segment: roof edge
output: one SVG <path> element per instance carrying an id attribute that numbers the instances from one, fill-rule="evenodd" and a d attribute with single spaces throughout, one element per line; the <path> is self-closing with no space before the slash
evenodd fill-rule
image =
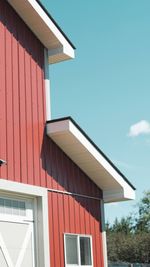
<path id="1" fill-rule="evenodd" d="M 37 2 L 43 10 L 52 21 L 55 25 L 65 38 L 72 47 L 73 49 L 77 49 L 76 48 L 74 45 L 67 36 L 64 32 L 60 27 L 57 22 L 56 22 L 52 16 L 41 2 L 40 0 L 36 0 Z"/>
<path id="2" fill-rule="evenodd" d="M 136 189 L 132 184 L 125 176 L 114 164 L 105 154 L 91 139 L 85 132 L 76 122 L 71 116 L 66 116 L 68 117 L 57 118 L 59 119 L 53 119 L 46 122 L 47 123 L 51 123 L 58 122 L 66 120 L 70 120 L 87 139 L 95 148 L 109 163 L 116 171 L 127 183 L 133 190 L 137 190 Z"/>
<path id="3" fill-rule="evenodd" d="M 48 51 L 49 55 L 48 56 L 48 63 L 51 64 L 57 63 L 66 60 L 73 59 L 75 56 L 75 47 L 56 22 L 41 3 L 39 0 L 24 0 L 20 1 L 16 0 L 7 0 L 7 1 L 12 7 L 19 16 L 38 39 L 44 46 Z"/>

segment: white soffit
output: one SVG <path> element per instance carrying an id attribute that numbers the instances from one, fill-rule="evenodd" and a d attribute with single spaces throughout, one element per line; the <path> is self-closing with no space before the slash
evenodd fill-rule
<path id="1" fill-rule="evenodd" d="M 51 64 L 74 58 L 74 52 L 75 48 L 68 38 L 65 35 L 53 19 L 47 12 L 39 1 L 33 0 L 7 0 L 10 4 L 24 21 L 32 31 L 48 50 L 49 52 L 49 63 Z"/>
<path id="2" fill-rule="evenodd" d="M 135 189 L 133 186 L 114 165 L 110 161 L 96 146 L 82 130 L 69 116 L 68 118 L 64 118 L 47 122 L 47 135 L 68 155 L 88 176 L 92 180 L 96 183 L 99 188 L 103 190 L 103 196 L 105 203 L 127 200 L 135 198 Z"/>

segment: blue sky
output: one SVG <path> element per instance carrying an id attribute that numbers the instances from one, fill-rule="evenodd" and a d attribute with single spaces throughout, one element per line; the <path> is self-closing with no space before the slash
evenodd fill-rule
<path id="1" fill-rule="evenodd" d="M 111 223 L 115 217 L 125 216 L 134 210 L 134 206 L 141 197 L 144 190 L 150 189 L 150 83 L 150 0 L 128 0 L 124 1 L 116 0 L 78 0 L 74 1 L 66 0 L 62 1 L 52 0 L 42 0 L 42 2 L 76 47 L 76 58 L 73 60 L 50 66 L 52 118 L 56 118 L 71 115 L 93 140 L 116 165 L 134 185 L 137 189 L 136 194 L 136 201 L 130 201 L 125 203 L 111 204 L 106 206 L 106 217 Z"/>

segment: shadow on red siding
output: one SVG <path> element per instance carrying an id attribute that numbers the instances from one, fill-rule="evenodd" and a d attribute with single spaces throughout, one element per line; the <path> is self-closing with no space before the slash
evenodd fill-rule
<path id="1" fill-rule="evenodd" d="M 80 168 L 61 150 L 46 134 L 46 128 L 43 137 L 43 141 L 41 153 L 42 167 L 45 171 L 47 175 L 46 179 L 48 188 L 58 190 L 70 192 L 76 194 L 84 195 L 97 198 L 102 198 L 102 192 Z M 98 221 L 100 217 L 99 213 L 100 207 L 99 203 L 99 209 L 95 209 L 91 206 L 89 206 L 89 202 L 86 198 L 73 195 L 73 198 L 78 202 L 80 202 L 80 205 L 86 210 Z M 99 200 L 93 200 L 95 201 L 99 202 Z"/>
<path id="2" fill-rule="evenodd" d="M 42 57 L 42 61 L 40 53 L 38 53 L 38 49 L 37 46 L 41 47 L 43 50 L 43 46 L 40 42 L 27 26 L 18 15 L 10 6 L 7 2 L 6 0 L 1 0 L 0 3 L 0 10 L 3 12 L 0 12 L 0 20 L 7 29 L 9 32 L 19 43 L 27 52 L 30 56 L 31 55 L 34 60 L 39 66 L 43 68 L 44 64 L 44 57 Z M 33 45 L 33 37 L 35 42 Z"/>

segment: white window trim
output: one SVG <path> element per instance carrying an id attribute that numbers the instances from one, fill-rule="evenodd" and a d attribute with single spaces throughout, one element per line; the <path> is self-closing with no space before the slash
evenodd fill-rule
<path id="1" fill-rule="evenodd" d="M 49 239 L 48 218 L 48 193 L 46 188 L 23 184 L 21 183 L 9 181 L 4 179 L 0 179 L 0 193 L 12 194 L 14 197 L 14 195 L 24 197 L 34 198 L 35 204 L 37 201 L 37 207 L 38 207 L 35 211 L 36 222 L 35 226 L 38 240 L 38 246 L 36 243 L 36 253 L 38 256 L 37 263 L 37 267 L 46 266 L 50 266 L 50 262 L 49 243 Z"/>
<path id="2" fill-rule="evenodd" d="M 93 252 L 92 237 L 91 235 L 81 234 L 68 233 L 64 233 L 64 247 L 65 261 L 65 267 L 84 267 L 82 266 L 87 267 L 93 267 Z M 66 248 L 66 239 L 65 237 L 68 235 L 77 236 L 77 246 L 78 256 L 78 260 L 79 264 L 78 265 L 76 264 L 67 264 Z M 80 251 L 79 238 L 81 237 L 85 237 L 90 238 L 91 255 L 91 259 L 92 265 L 81 265 L 80 259 L 81 259 L 80 255 Z"/>

